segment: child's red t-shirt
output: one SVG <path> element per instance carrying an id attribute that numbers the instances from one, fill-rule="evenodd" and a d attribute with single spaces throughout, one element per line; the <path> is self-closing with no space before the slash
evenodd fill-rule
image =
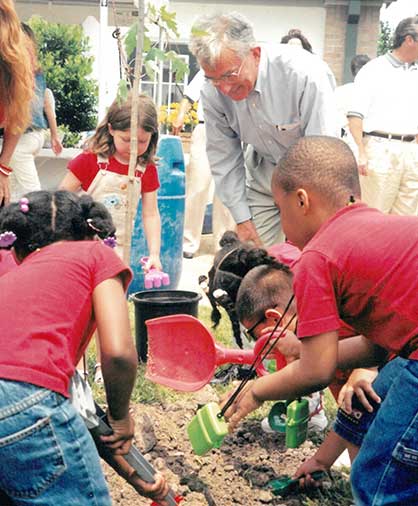
<path id="1" fill-rule="evenodd" d="M 357 335 L 363 335 L 395 355 L 418 333 L 418 223 L 418 217 L 408 216 L 386 215 L 359 202 L 341 209 L 323 225 L 304 249 L 300 259 L 294 267 L 294 289 L 297 300 L 299 337 L 309 336 L 340 329 L 340 319 L 355 329 Z M 418 360 L 418 349 L 409 357 Z"/>
<path id="2" fill-rule="evenodd" d="M 87 191 L 94 179 L 99 169 L 97 155 L 90 152 L 83 152 L 68 163 L 68 168 L 77 178 L 81 182 L 82 190 Z M 145 172 L 142 174 L 137 170 L 136 176 L 141 176 L 141 191 L 143 193 L 156 191 L 160 187 L 157 169 L 154 164 L 147 164 Z M 107 169 L 112 172 L 123 175 L 127 175 L 128 173 L 129 165 L 121 163 L 113 157 L 110 157 Z"/>
<path id="3" fill-rule="evenodd" d="M 289 243 L 288 242 L 276 244 L 268 248 L 268 253 L 280 262 L 286 265 L 293 270 L 294 267 L 300 258 L 302 252 L 296 247 Z M 342 387 L 347 381 L 352 371 L 353 370 L 344 370 L 337 369 L 333 380 L 328 387 L 336 401 Z M 354 330 L 343 322 L 340 322 L 341 326 L 339 330 L 339 338 L 343 339 L 354 336 L 355 334 Z"/>
<path id="4" fill-rule="evenodd" d="M 16 268 L 0 277 L 0 347 L 3 351 L 0 356 L 0 378 L 31 383 L 54 391 L 68 397 L 69 382 L 94 330 L 95 324 L 92 313 L 92 294 L 95 287 L 103 281 L 121 275 L 126 290 L 133 274 L 111 248 L 98 241 L 66 241 L 49 245 L 31 254 Z"/>

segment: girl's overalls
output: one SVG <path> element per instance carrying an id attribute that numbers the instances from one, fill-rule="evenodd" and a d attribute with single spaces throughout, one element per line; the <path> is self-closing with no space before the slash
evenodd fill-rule
<path id="1" fill-rule="evenodd" d="M 87 191 L 95 200 L 101 203 L 107 208 L 111 215 L 116 229 L 116 236 L 117 244 L 115 250 L 120 257 L 123 258 L 123 249 L 126 239 L 125 224 L 128 202 L 127 204 L 128 187 L 130 183 L 130 179 L 128 175 L 118 174 L 108 170 L 109 162 L 107 158 L 97 155 L 97 161 L 99 169 Z M 145 167 L 137 166 L 135 171 L 134 184 L 134 200 L 131 204 L 136 209 L 138 205 L 141 194 L 141 179 L 145 171 Z"/>

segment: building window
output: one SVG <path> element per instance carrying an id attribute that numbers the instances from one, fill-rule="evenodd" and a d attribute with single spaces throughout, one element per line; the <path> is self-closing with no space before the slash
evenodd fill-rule
<path id="1" fill-rule="evenodd" d="M 186 74 L 181 82 L 176 82 L 172 70 L 171 62 L 164 62 L 163 67 L 163 77 L 160 83 L 158 72 L 155 73 L 154 80 L 150 80 L 146 73 L 144 65 L 142 71 L 143 78 L 141 84 L 141 91 L 152 97 L 157 106 L 162 105 L 169 105 L 174 102 L 180 102 L 183 96 L 184 90 L 188 83 L 194 76 L 199 69 L 196 59 L 189 51 L 187 44 L 175 44 L 173 48 L 185 62 L 189 65 L 189 74 Z"/>

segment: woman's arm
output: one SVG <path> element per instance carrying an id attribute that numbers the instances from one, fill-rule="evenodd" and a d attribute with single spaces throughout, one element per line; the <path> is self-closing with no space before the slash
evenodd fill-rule
<path id="1" fill-rule="evenodd" d="M 20 134 L 13 134 L 5 127 L 3 137 L 3 142 L 0 154 L 0 163 L 8 167 L 14 151 L 20 137 Z M 10 202 L 10 192 L 8 176 L 4 175 L 0 173 L 0 206 L 3 202 L 4 206 Z"/>
<path id="2" fill-rule="evenodd" d="M 147 272 L 151 268 L 162 269 L 160 258 L 161 236 L 161 222 L 157 199 L 157 191 L 150 192 L 146 192 L 142 193 L 142 214 L 143 224 L 149 252 L 149 259 L 144 268 Z"/>
<path id="3" fill-rule="evenodd" d="M 133 435 L 134 424 L 129 413 L 129 402 L 135 379 L 137 364 L 137 355 L 131 334 L 127 305 L 123 285 L 120 278 L 116 277 L 102 282 L 96 286 L 93 292 L 93 305 L 100 344 L 102 369 L 108 405 L 108 418 L 113 431 L 112 436 L 103 436 L 102 440 L 119 453 L 126 453 L 129 449 Z"/>
<path id="4" fill-rule="evenodd" d="M 51 147 L 55 155 L 59 155 L 62 151 L 63 147 L 60 140 L 59 141 L 55 110 L 54 109 L 53 103 L 51 103 L 51 98 L 50 93 L 46 88 L 44 98 L 44 111 L 46 116 L 50 131 L 51 139 Z"/>

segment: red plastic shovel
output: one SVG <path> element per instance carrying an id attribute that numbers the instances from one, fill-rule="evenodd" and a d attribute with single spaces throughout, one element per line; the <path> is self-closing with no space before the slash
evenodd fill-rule
<path id="1" fill-rule="evenodd" d="M 199 320 L 192 316 L 180 314 L 167 316 L 146 320 L 148 339 L 148 356 L 146 372 L 146 378 L 152 381 L 180 391 L 197 391 L 210 382 L 217 366 L 228 363 L 245 364 L 252 364 L 258 352 L 263 346 L 268 336 L 263 340 L 257 340 L 254 350 L 249 349 L 244 350 L 223 348 L 216 343 L 211 333 Z M 278 351 L 275 355 L 277 370 L 287 364 L 282 354 Z M 255 369 L 258 375 L 268 374 L 262 363 Z"/>

